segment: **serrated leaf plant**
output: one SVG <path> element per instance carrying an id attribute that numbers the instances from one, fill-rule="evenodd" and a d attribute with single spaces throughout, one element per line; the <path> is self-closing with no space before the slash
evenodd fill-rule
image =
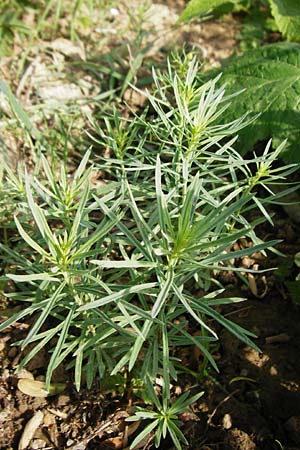
<path id="1" fill-rule="evenodd" d="M 254 119 L 247 116 L 219 125 L 216 120 L 229 108 L 233 95 L 226 96 L 225 86 L 217 87 L 218 77 L 199 86 L 197 78 L 199 67 L 195 59 L 188 54 L 175 69 L 170 61 L 166 73 L 153 72 L 154 88 L 152 93 L 148 92 L 149 107 L 130 123 L 115 113 L 106 119 L 106 129 L 90 117 L 94 129 L 93 138 L 106 149 L 105 158 L 87 151 L 75 173 L 69 174 L 64 167 L 57 178 L 44 156 L 41 161 L 43 170 L 38 177 L 25 176 L 26 203 L 30 221 L 16 212 L 15 222 L 20 238 L 13 246 L 1 245 L 2 258 L 8 260 L 9 268 L 6 278 L 16 287 L 15 292 L 7 292 L 6 296 L 24 305 L 19 311 L 0 325 L 0 330 L 33 314 L 34 320 L 25 337 L 19 344 L 23 350 L 31 344 L 19 367 L 25 366 L 44 346 L 49 350 L 49 360 L 46 376 L 46 388 L 49 387 L 53 372 L 62 362 L 74 368 L 76 389 L 80 389 L 83 375 L 89 388 L 97 376 L 101 379 L 107 374 L 131 373 L 148 385 L 158 379 L 162 380 L 162 403 L 156 404 L 159 416 L 153 417 L 157 443 L 169 433 L 178 449 L 181 436 L 176 424 L 177 413 L 169 405 L 171 395 L 171 382 L 176 379 L 182 365 L 178 348 L 196 346 L 204 357 L 198 372 L 204 374 L 211 368 L 218 370 L 212 348 L 218 340 L 218 328 L 224 327 L 246 344 L 258 350 L 253 340 L 255 335 L 227 318 L 216 307 L 243 301 L 245 299 L 227 296 L 218 278 L 220 271 L 234 271 L 247 282 L 247 274 L 252 270 L 239 267 L 237 260 L 258 251 L 275 250 L 276 240 L 263 242 L 256 233 L 256 226 L 265 221 L 273 222 L 267 204 L 277 201 L 294 187 L 287 184 L 286 179 L 296 168 L 294 164 L 278 168 L 275 163 L 285 144 L 273 150 L 270 142 L 261 156 L 244 159 L 234 149 L 237 132 Z M 232 247 L 241 237 L 251 240 L 253 245 L 237 251 Z M 90 177 L 93 170 L 93 165 L 101 175 L 101 186 L 91 184 Z M 284 192 L 276 193 L 271 189 L 279 184 L 284 184 Z M 185 396 L 175 401 L 183 407 L 188 404 Z M 170 421 L 164 419 L 170 414 Z"/>
<path id="2" fill-rule="evenodd" d="M 216 9 L 225 5 L 231 4 L 233 11 L 244 10 L 249 13 L 249 20 L 255 11 L 263 15 L 269 6 L 269 16 L 273 15 L 277 28 L 288 42 L 282 42 L 273 44 L 261 42 L 257 48 L 249 50 L 238 56 L 231 56 L 222 62 L 222 67 L 208 71 L 201 82 L 216 77 L 218 73 L 222 73 L 222 83 L 227 83 L 227 94 L 234 93 L 239 89 L 245 89 L 245 94 L 240 97 L 235 97 L 232 102 L 232 107 L 219 117 L 219 124 L 228 122 L 248 112 L 255 114 L 259 113 L 259 118 L 250 125 L 242 130 L 236 148 L 244 156 L 258 141 L 273 138 L 274 145 L 278 146 L 284 139 L 288 139 L 287 144 L 280 157 L 287 163 L 300 163 L 298 140 L 299 141 L 299 98 L 300 36 L 300 2 L 296 0 L 267 0 L 263 2 L 254 2 L 250 0 L 217 0 L 213 1 L 201 0 L 191 0 L 180 17 L 179 21 L 189 20 L 193 17 L 214 13 Z"/>
<path id="3" fill-rule="evenodd" d="M 265 0 L 267 1 L 261 2 L 263 7 L 269 6 L 277 27 L 284 37 L 293 42 L 300 42 L 300 3 L 296 0 Z M 218 8 L 227 4 L 232 4 L 232 9 L 237 6 L 240 7 L 249 8 L 249 4 L 256 4 L 253 0 L 248 1 L 242 0 L 190 0 L 186 7 L 183 11 L 179 19 L 179 22 L 183 22 L 191 19 L 197 16 L 203 16 L 211 13 Z"/>
<path id="4" fill-rule="evenodd" d="M 237 150 L 244 156 L 254 145 L 257 141 L 268 139 L 272 136 L 275 145 L 279 145 L 286 138 L 287 144 L 280 157 L 287 163 L 299 163 L 299 120 L 300 108 L 298 99 L 300 94 L 300 44 L 294 43 L 279 43 L 277 44 L 270 44 L 248 52 L 243 55 L 223 61 L 221 68 L 207 72 L 204 78 L 210 79 L 222 72 L 222 80 L 226 82 L 228 94 L 236 92 L 236 89 L 245 89 L 244 95 L 232 99 L 231 108 L 227 109 L 219 119 L 219 123 L 230 121 L 236 117 L 245 114 L 248 110 L 253 114 L 260 114 L 256 121 L 252 122 L 250 126 L 241 130 Z"/>

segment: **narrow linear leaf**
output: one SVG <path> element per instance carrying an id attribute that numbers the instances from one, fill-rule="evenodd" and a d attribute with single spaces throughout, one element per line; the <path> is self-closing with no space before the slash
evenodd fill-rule
<path id="1" fill-rule="evenodd" d="M 84 190 L 83 191 L 76 213 L 69 236 L 69 240 L 72 244 L 75 241 L 81 221 L 83 220 L 84 213 L 84 209 L 86 205 L 87 202 L 90 189 L 89 188 L 89 184 L 87 183 Z"/>
<path id="2" fill-rule="evenodd" d="M 53 372 L 57 366 L 58 364 L 57 360 L 60 354 L 66 339 L 68 335 L 68 331 L 76 308 L 76 305 L 73 305 L 72 310 L 71 308 L 66 318 L 57 343 L 48 365 L 46 376 L 46 389 L 48 392 L 50 385 L 51 379 Z"/>
<path id="3" fill-rule="evenodd" d="M 101 267 L 109 269 L 112 268 L 153 268 L 157 267 L 158 264 L 156 262 L 133 260 L 127 259 L 129 260 L 120 261 L 116 260 L 91 260 L 90 263 L 94 264 Z"/>
<path id="4" fill-rule="evenodd" d="M 152 289 L 157 286 L 157 283 L 146 283 L 141 285 L 133 286 L 129 287 L 117 292 L 110 295 L 106 296 L 101 299 L 92 302 L 82 306 L 77 310 L 79 311 L 83 311 L 99 307 L 121 299 L 126 296 L 133 293 L 144 292 L 148 292 Z"/>
<path id="5" fill-rule="evenodd" d="M 157 419 L 153 421 L 153 422 L 146 426 L 142 432 L 138 434 L 139 435 L 135 438 L 130 447 L 130 449 L 134 449 L 144 438 L 150 434 L 152 430 L 153 430 L 158 426 L 160 419 Z"/>
<path id="6" fill-rule="evenodd" d="M 168 430 L 170 435 L 177 450 L 182 450 L 182 448 L 180 444 L 179 439 L 186 445 L 188 445 L 188 443 L 185 437 L 181 431 L 177 426 L 172 420 L 168 420 Z"/>
<path id="7" fill-rule="evenodd" d="M 28 203 L 32 213 L 37 226 L 42 236 L 47 243 L 51 252 L 54 257 L 57 255 L 56 247 L 58 247 L 58 243 L 47 222 L 43 211 L 34 201 L 30 186 L 30 182 L 27 174 L 25 181 L 25 184 Z"/>
<path id="8" fill-rule="evenodd" d="M 161 289 L 154 304 L 152 308 L 151 315 L 153 319 L 157 316 L 167 300 L 174 278 L 174 271 L 171 269 L 169 269 L 166 276 L 166 280 L 162 283 L 161 288 Z"/>
<path id="9" fill-rule="evenodd" d="M 52 276 L 48 273 L 38 273 L 34 274 L 24 275 L 10 274 L 6 274 L 7 278 L 11 279 L 14 281 L 18 282 L 22 282 L 39 281 L 37 280 L 44 281 L 61 281 L 57 278 Z"/>
<path id="10" fill-rule="evenodd" d="M 7 98 L 16 116 L 20 123 L 24 125 L 25 128 L 35 139 L 40 140 L 42 136 L 42 135 L 38 130 L 33 124 L 26 112 L 25 112 L 16 98 L 13 94 L 8 86 L 1 80 L 0 81 L 0 90 Z"/>
<path id="11" fill-rule="evenodd" d="M 188 341 L 194 344 L 202 353 L 208 360 L 217 373 L 219 370 L 215 361 L 213 357 L 205 346 L 200 343 L 198 339 L 188 333 L 182 328 L 177 327 L 176 325 L 172 324 L 173 327 L 177 329 L 180 333 L 186 337 L 187 337 Z M 216 340 L 217 338 L 213 337 L 215 338 L 210 338 Z"/>
<path id="12" fill-rule="evenodd" d="M 162 189 L 161 179 L 162 175 L 161 170 L 161 164 L 160 160 L 159 155 L 157 157 L 155 173 L 155 180 L 156 192 L 158 211 L 159 222 L 161 230 L 164 234 L 163 239 L 165 240 L 165 236 L 167 232 L 173 235 L 174 233 L 169 212 L 167 207 L 167 203 Z"/>
<path id="13" fill-rule="evenodd" d="M 178 288 L 174 283 L 173 285 L 173 289 L 175 293 L 185 308 L 197 322 L 209 332 L 215 339 L 219 339 L 216 333 L 198 316 L 190 305 L 188 299 L 186 299 L 184 295 Z"/>
<path id="14" fill-rule="evenodd" d="M 42 309 L 48 305 L 49 299 L 47 299 L 37 304 L 34 304 L 27 308 L 23 309 L 23 310 L 18 312 L 8 319 L 2 323 L 0 325 L 0 331 L 6 328 L 16 322 L 22 319 L 22 318 L 32 314 L 36 311 L 40 309 Z"/>
<path id="15" fill-rule="evenodd" d="M 22 368 L 27 365 L 30 360 L 40 351 L 44 348 L 45 348 L 46 344 L 59 332 L 63 325 L 61 322 L 59 325 L 51 330 L 47 330 L 44 338 L 40 340 L 39 344 L 35 344 L 31 351 L 23 358 L 18 366 L 18 371 Z M 35 337 L 37 338 L 37 337 L 42 335 L 44 333 L 41 333 Z M 32 341 L 34 340 L 33 338 Z"/>
<path id="16" fill-rule="evenodd" d="M 143 344 L 147 338 L 153 324 L 153 320 L 146 320 L 141 331 L 142 335 L 142 337 L 139 335 L 136 339 L 133 348 L 132 348 L 129 362 L 128 369 L 130 371 L 132 370 L 135 364 Z"/>
<path id="17" fill-rule="evenodd" d="M 80 390 L 82 373 L 83 353 L 83 348 L 81 344 L 76 354 L 75 367 L 75 386 L 77 391 L 79 392 Z"/>
<path id="18" fill-rule="evenodd" d="M 31 238 L 26 232 L 23 228 L 16 216 L 14 218 L 18 231 L 20 235 L 29 246 L 38 252 L 41 256 L 45 257 L 49 257 L 48 253 Z"/>
<path id="19" fill-rule="evenodd" d="M 43 308 L 41 313 L 39 317 L 34 323 L 26 337 L 23 341 L 22 344 L 22 349 L 24 349 L 36 334 L 39 330 L 49 315 L 51 311 L 54 306 L 65 286 L 65 283 L 61 283 L 61 284 L 51 297 L 51 298 L 48 299 L 48 302 L 45 308 Z"/>
<path id="20" fill-rule="evenodd" d="M 100 240 L 107 235 L 110 231 L 118 222 L 121 218 L 121 215 L 114 220 L 115 221 L 110 221 L 105 223 L 105 221 L 101 222 L 101 223 L 94 232 L 87 240 L 84 244 L 82 244 L 70 259 L 72 261 L 76 260 L 76 259 L 84 257 L 85 254 L 89 251 L 93 244 Z"/>
<path id="21" fill-rule="evenodd" d="M 243 328 L 227 319 L 207 305 L 202 305 L 199 301 L 199 305 L 194 301 L 190 301 L 194 308 L 213 318 L 222 325 L 226 328 L 240 340 L 245 343 L 255 350 L 260 353 L 260 350 L 248 336 L 254 337 L 255 339 L 256 335 Z"/>

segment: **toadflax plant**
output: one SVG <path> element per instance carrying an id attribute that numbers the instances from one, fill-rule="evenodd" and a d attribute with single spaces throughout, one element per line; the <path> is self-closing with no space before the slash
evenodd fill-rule
<path id="1" fill-rule="evenodd" d="M 177 448 L 183 440 L 177 421 L 178 416 L 189 404 L 186 395 L 170 406 L 172 380 L 176 380 L 181 363 L 176 348 L 184 346 L 196 346 L 203 355 L 202 373 L 206 372 L 207 364 L 218 371 L 211 347 L 218 339 L 216 324 L 226 328 L 239 339 L 254 348 L 253 334 L 223 316 L 215 307 L 240 302 L 244 299 L 225 296 L 216 275 L 220 271 L 232 270 L 242 274 L 245 281 L 250 270 L 235 266 L 236 259 L 273 247 L 278 241 L 262 242 L 255 232 L 255 226 L 266 220 L 273 223 L 266 206 L 295 188 L 290 187 L 279 193 L 273 193 L 272 185 L 286 184 L 286 179 L 295 169 L 294 165 L 279 167 L 273 165 L 285 144 L 272 151 L 270 141 L 262 155 L 245 161 L 233 148 L 237 132 L 250 121 L 245 117 L 223 125 L 216 125 L 216 119 L 231 105 L 223 87 L 216 89 L 216 78 L 200 86 L 197 80 L 198 65 L 194 58 L 185 57 L 174 70 L 170 63 L 166 75 L 153 71 L 154 91 L 147 94 L 151 108 L 129 123 L 115 113 L 106 120 L 106 131 L 93 119 L 97 142 L 106 146 L 108 157 L 97 159 L 93 166 L 103 174 L 100 187 L 93 186 L 89 180 L 93 167 L 86 168 L 92 156 L 88 151 L 75 173 L 70 177 L 63 167 L 57 179 L 43 156 L 41 162 L 46 178 L 25 176 L 26 209 L 32 220 L 21 220 L 22 214 L 16 214 L 15 223 L 21 238 L 12 249 L 2 244 L 1 249 L 10 266 L 6 277 L 15 283 L 16 291 L 5 294 L 23 305 L 21 310 L 1 324 L 0 329 L 34 314 L 34 320 L 25 338 L 20 343 L 22 350 L 31 344 L 20 365 L 24 366 L 44 347 L 49 348 L 50 357 L 46 375 L 46 389 L 54 371 L 62 362 L 74 367 L 76 389 L 80 389 L 83 371 L 89 388 L 96 376 L 130 372 L 149 385 L 159 378 L 163 382 L 162 403 L 154 404 L 158 412 L 137 411 L 137 420 L 144 418 L 154 421 L 148 430 L 156 430 L 156 443 L 169 432 Z M 234 252 L 232 244 L 245 236 L 253 241 L 252 247 Z M 258 211 L 255 220 L 249 221 L 254 210 Z M 149 392 L 153 398 L 152 384 Z"/>

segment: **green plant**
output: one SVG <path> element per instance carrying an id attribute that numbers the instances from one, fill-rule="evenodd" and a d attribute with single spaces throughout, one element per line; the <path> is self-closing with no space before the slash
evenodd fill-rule
<path id="1" fill-rule="evenodd" d="M 273 141 L 276 146 L 286 137 L 288 142 L 281 156 L 286 163 L 299 163 L 299 129 L 298 125 L 300 110 L 299 104 L 300 84 L 300 44 L 280 43 L 265 46 L 245 53 L 244 55 L 223 61 L 221 69 L 210 71 L 205 75 L 209 79 L 222 71 L 222 82 L 226 82 L 228 94 L 234 93 L 238 89 L 246 89 L 242 97 L 234 97 L 230 106 L 219 119 L 219 123 L 230 121 L 236 117 L 244 114 L 248 111 L 259 114 L 258 118 L 248 127 L 241 130 L 237 147 L 241 154 L 245 155 L 251 149 L 257 141 L 267 139 L 273 136 Z"/>
<path id="2" fill-rule="evenodd" d="M 274 22 L 282 34 L 290 41 L 299 42 L 300 36 L 300 3 L 295 0 L 268 0 L 264 2 L 259 2 L 239 0 L 216 0 L 212 2 L 204 0 L 191 0 L 178 21 L 184 21 L 199 15 L 204 15 L 225 5 L 231 4 L 232 12 L 244 10 L 248 15 L 248 25 L 242 26 L 242 48 L 255 48 L 247 51 L 241 56 L 234 56 L 223 61 L 221 69 L 209 71 L 202 81 L 213 77 L 222 72 L 222 83 L 227 82 L 227 93 L 234 93 L 238 89 L 246 89 L 241 102 L 239 98 L 233 99 L 231 107 L 219 119 L 219 123 L 225 123 L 247 112 L 260 114 L 259 118 L 249 126 L 241 130 L 237 149 L 243 156 L 252 148 L 257 141 L 272 138 L 276 146 L 287 137 L 288 141 L 285 149 L 281 156 L 285 162 L 299 163 L 298 139 L 299 135 L 298 119 L 299 111 L 298 93 L 299 89 L 299 76 L 300 46 L 296 43 L 280 43 L 262 46 L 264 42 L 263 32 L 270 26 L 274 30 Z M 270 25 L 269 14 L 272 14 L 274 19 Z"/>
<path id="3" fill-rule="evenodd" d="M 292 41 L 299 42 L 300 38 L 300 3 L 296 0 L 269 0 L 261 3 L 268 5 L 273 16 L 276 24 L 279 30 L 288 40 Z M 179 22 L 189 20 L 196 16 L 205 15 L 226 4 L 232 4 L 232 10 L 237 6 L 243 6 L 249 9 L 250 5 L 255 5 L 255 1 L 250 2 L 243 0 L 191 0 L 179 18 Z"/>
<path id="4" fill-rule="evenodd" d="M 170 406 L 165 395 L 163 395 L 163 400 L 161 404 L 154 389 L 150 380 L 148 387 L 149 398 L 156 411 L 152 411 L 148 409 L 140 407 L 137 407 L 134 415 L 128 418 L 127 421 L 139 421 L 144 420 L 151 421 L 149 425 L 145 427 L 141 433 L 135 438 L 130 447 L 133 448 L 138 444 L 153 431 L 155 430 L 155 447 L 158 448 L 160 446 L 161 440 L 166 438 L 167 434 L 169 434 L 175 446 L 179 450 L 181 450 L 181 446 L 180 441 L 187 445 L 189 444 L 178 426 L 182 425 L 179 419 L 180 415 L 188 411 L 188 406 L 197 401 L 203 394 L 203 392 L 197 394 L 189 398 L 189 393 L 187 392 L 178 397 Z"/>
<path id="5" fill-rule="evenodd" d="M 95 156 L 95 168 L 102 172 L 101 186 L 92 186 L 89 180 L 93 167 L 86 169 L 92 153 L 87 152 L 77 170 L 71 176 L 63 165 L 57 178 L 45 158 L 41 158 L 41 169 L 32 177 L 25 175 L 26 204 L 20 203 L 14 220 L 20 238 L 0 246 L 2 257 L 8 267 L 6 276 L 16 287 L 15 292 L 5 292 L 8 298 L 25 304 L 23 308 L 0 325 L 0 329 L 34 314 L 35 319 L 25 338 L 19 343 L 22 349 L 34 344 L 20 363 L 21 368 L 47 345 L 51 354 L 46 375 L 46 389 L 49 385 L 53 372 L 63 362 L 74 368 L 76 389 L 80 389 L 83 371 L 89 388 L 98 373 L 100 380 L 106 375 L 128 372 L 148 385 L 158 378 L 163 378 L 162 403 L 154 402 L 159 416 L 152 415 L 152 430 L 157 426 L 156 443 L 169 432 L 177 446 L 181 435 L 176 426 L 177 415 L 189 403 L 185 395 L 170 407 L 171 380 L 176 380 L 181 361 L 176 348 L 194 345 L 202 352 L 203 360 L 199 367 L 199 375 L 205 374 L 211 367 L 218 371 L 213 352 L 213 345 L 218 339 L 218 329 L 223 326 L 245 343 L 258 350 L 252 339 L 254 335 L 222 315 L 215 307 L 227 304 L 234 304 L 245 299 L 226 296 L 218 278 L 219 271 L 233 270 L 247 283 L 248 269 L 238 267 L 238 259 L 257 251 L 276 251 L 273 247 L 278 241 L 263 242 L 255 233 L 256 226 L 266 220 L 273 223 L 267 207 L 294 188 L 287 186 L 286 178 L 296 169 L 295 165 L 277 168 L 274 164 L 285 144 L 272 151 L 270 141 L 262 155 L 245 161 L 233 147 L 237 132 L 252 121 L 245 116 L 220 125 L 216 122 L 230 105 L 224 86 L 216 88 L 219 77 L 198 85 L 198 63 L 188 54 L 181 63 L 177 57 L 177 71 L 170 62 L 166 75 L 152 71 L 155 85 L 153 94 L 147 93 L 151 108 L 129 122 L 116 113 L 106 119 L 106 131 L 91 118 L 96 144 L 106 148 L 106 157 Z M 253 245 L 237 251 L 233 250 L 234 243 L 242 238 L 250 239 Z M 272 185 L 285 185 L 284 192 L 274 194 Z"/>
<path id="6" fill-rule="evenodd" d="M 7 1 L 1 1 L 0 4 L 0 57 L 5 55 L 11 53 L 12 45 L 16 34 L 29 34 L 29 30 L 22 22 L 21 17 L 24 7 L 21 2 L 14 0 L 9 2 Z"/>
<path id="7" fill-rule="evenodd" d="M 274 40 L 280 40 L 280 34 L 274 18 L 272 16 L 267 4 L 260 2 L 253 2 L 249 0 L 245 8 L 240 4 L 234 5 L 233 15 L 237 30 L 235 37 L 238 42 L 238 46 L 237 53 L 243 52 L 261 47 L 263 45 L 269 42 L 274 42 Z"/>

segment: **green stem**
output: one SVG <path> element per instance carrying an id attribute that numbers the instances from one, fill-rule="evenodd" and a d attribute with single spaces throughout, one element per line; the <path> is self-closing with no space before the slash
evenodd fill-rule
<path id="1" fill-rule="evenodd" d="M 200 377 L 202 378 L 206 376 L 207 376 L 207 370 L 208 360 L 207 356 L 204 355 L 202 365 L 201 363 L 200 372 Z M 202 325 L 201 329 L 201 333 L 203 337 L 209 336 L 208 335 L 208 331 Z M 209 346 L 210 346 L 209 342 L 206 342 L 204 341 L 203 345 L 208 352 L 209 350 Z M 202 320 L 205 322 L 205 319 Z"/>

